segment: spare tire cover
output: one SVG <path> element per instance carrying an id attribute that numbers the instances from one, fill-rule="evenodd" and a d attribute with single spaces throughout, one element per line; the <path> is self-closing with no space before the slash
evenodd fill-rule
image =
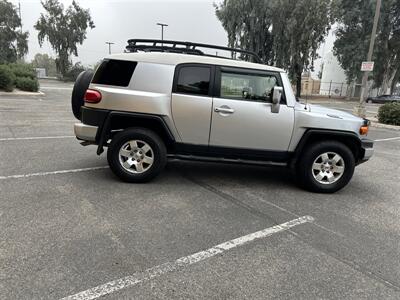
<path id="1" fill-rule="evenodd" d="M 94 74 L 94 70 L 87 70 L 82 72 L 78 75 L 73 88 L 71 100 L 72 110 L 75 117 L 80 120 L 81 118 L 81 114 L 80 112 L 81 108 L 84 104 L 84 96 L 89 86 Z"/>

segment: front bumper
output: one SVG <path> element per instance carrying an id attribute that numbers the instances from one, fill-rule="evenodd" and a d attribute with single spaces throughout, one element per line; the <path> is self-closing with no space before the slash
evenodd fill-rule
<path id="1" fill-rule="evenodd" d="M 92 142 L 95 142 L 98 129 L 98 127 L 96 126 L 87 125 L 83 123 L 75 123 L 74 126 L 74 132 L 76 137 L 80 140 Z"/>
<path id="2" fill-rule="evenodd" d="M 358 163 L 362 163 L 365 162 L 371 158 L 374 152 L 374 150 L 373 146 L 374 142 L 372 140 L 368 139 L 362 139 L 361 142 L 361 149 L 360 162 Z"/>

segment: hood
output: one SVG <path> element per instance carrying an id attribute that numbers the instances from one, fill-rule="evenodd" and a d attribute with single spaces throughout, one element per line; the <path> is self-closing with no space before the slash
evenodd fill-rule
<path id="1" fill-rule="evenodd" d="M 342 111 L 337 109 L 333 109 L 326 107 L 318 105 L 308 104 L 309 110 L 311 113 L 315 113 L 320 114 L 333 119 L 338 119 L 338 120 L 343 119 L 350 120 L 348 119 L 357 120 L 361 120 L 363 119 L 348 112 Z"/>

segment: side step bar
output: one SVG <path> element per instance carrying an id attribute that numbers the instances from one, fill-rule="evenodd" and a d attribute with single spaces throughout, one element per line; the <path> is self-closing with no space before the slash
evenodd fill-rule
<path id="1" fill-rule="evenodd" d="M 193 161 L 210 162 L 226 163 L 233 164 L 231 163 L 238 164 L 252 165 L 263 166 L 272 166 L 287 167 L 288 163 L 275 162 L 271 161 L 259 161 L 253 160 L 235 159 L 231 159 L 216 157 L 197 156 L 193 155 L 168 154 L 168 159 L 187 160 Z"/>

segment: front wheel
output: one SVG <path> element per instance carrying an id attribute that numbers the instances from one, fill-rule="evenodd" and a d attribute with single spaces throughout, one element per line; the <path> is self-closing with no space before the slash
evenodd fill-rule
<path id="1" fill-rule="evenodd" d="M 126 182 L 134 182 L 136 183 L 149 181 L 159 174 L 167 162 L 165 145 L 158 135 L 151 131 L 143 128 L 133 128 L 131 129 L 127 129 L 117 134 L 112 140 L 107 153 L 107 159 L 110 167 L 114 174 Z"/>
<path id="2" fill-rule="evenodd" d="M 345 187 L 351 179 L 353 175 L 355 167 L 355 159 L 353 154 L 347 146 L 339 142 L 333 141 L 327 141 L 325 142 L 320 142 L 312 145 L 304 151 L 297 165 L 297 173 L 296 171 L 300 185 L 309 191 L 323 193 L 333 193 Z"/>

